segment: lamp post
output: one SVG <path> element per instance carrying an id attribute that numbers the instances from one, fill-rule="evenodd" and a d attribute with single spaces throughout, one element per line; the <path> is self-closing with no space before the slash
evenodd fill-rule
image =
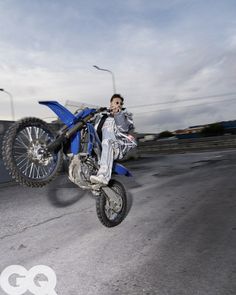
<path id="1" fill-rule="evenodd" d="M 11 110 L 12 116 L 13 121 L 15 121 L 15 115 L 14 108 L 13 97 L 11 93 L 7 91 L 2 88 L 0 88 L 0 91 L 4 92 L 9 95 L 10 99 Z"/>
<path id="2" fill-rule="evenodd" d="M 110 70 L 101 68 L 95 65 L 92 66 L 98 70 L 109 72 L 112 76 L 113 90 L 114 93 L 116 93 L 115 78 L 114 73 L 111 71 Z"/>

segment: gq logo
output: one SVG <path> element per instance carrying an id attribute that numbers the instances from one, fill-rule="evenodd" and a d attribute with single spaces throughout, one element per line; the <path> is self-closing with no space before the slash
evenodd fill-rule
<path id="1" fill-rule="evenodd" d="M 22 295 L 29 291 L 33 294 L 38 295 L 58 295 L 55 291 L 56 284 L 57 280 L 55 272 L 49 267 L 44 265 L 39 265 L 32 267 L 28 272 L 23 266 L 17 265 L 11 265 L 3 270 L 0 277 L 0 285 L 3 290 L 9 295 Z M 46 277 L 48 279 L 42 279 L 42 276 Z M 41 276 L 41 279 L 37 278 L 37 276 Z"/>

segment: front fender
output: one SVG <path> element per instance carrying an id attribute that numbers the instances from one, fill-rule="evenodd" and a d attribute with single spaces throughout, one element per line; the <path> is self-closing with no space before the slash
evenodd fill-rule
<path id="1" fill-rule="evenodd" d="M 39 101 L 39 104 L 45 105 L 49 107 L 53 112 L 57 114 L 57 115 L 63 123 L 64 123 L 68 126 L 69 126 L 73 124 L 76 118 L 71 112 L 59 103 L 56 101 Z"/>

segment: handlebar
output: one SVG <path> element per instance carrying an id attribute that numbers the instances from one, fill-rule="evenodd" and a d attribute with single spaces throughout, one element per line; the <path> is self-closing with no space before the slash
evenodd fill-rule
<path id="1" fill-rule="evenodd" d="M 106 107 L 102 107 L 98 109 L 96 113 L 103 112 L 104 111 L 111 112 L 112 110 Z M 121 108 L 121 110 L 125 110 L 127 108 Z"/>
<path id="2" fill-rule="evenodd" d="M 108 108 L 106 107 L 102 107 L 98 109 L 97 112 L 100 113 L 98 112 L 108 111 Z"/>

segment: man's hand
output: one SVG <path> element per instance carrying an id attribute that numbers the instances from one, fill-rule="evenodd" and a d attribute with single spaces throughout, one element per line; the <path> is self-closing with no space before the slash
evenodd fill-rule
<path id="1" fill-rule="evenodd" d="M 112 114 L 114 115 L 115 114 L 120 112 L 121 111 L 121 107 L 119 106 L 115 106 L 110 109 Z"/>
<path id="2" fill-rule="evenodd" d="M 117 97 L 116 97 L 110 102 L 110 106 L 111 114 L 113 115 L 118 113 L 122 110 L 123 102 L 121 98 Z"/>

